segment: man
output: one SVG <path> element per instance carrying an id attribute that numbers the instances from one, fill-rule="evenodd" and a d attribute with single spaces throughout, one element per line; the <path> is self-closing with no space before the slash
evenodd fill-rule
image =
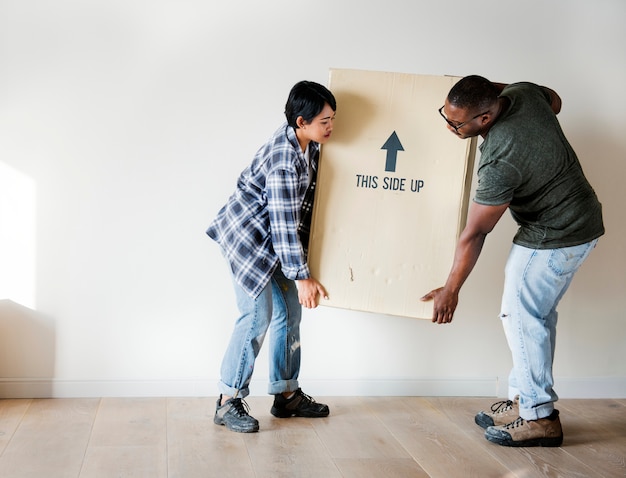
<path id="1" fill-rule="evenodd" d="M 530 83 L 498 84 L 479 76 L 469 76 L 460 80 L 450 91 L 440 112 L 449 130 L 461 139 L 480 136 L 484 139 L 477 171 L 478 184 L 474 201 L 468 213 L 467 224 L 460 236 L 450 274 L 444 286 L 425 295 L 422 300 L 434 300 L 433 322 L 440 324 L 451 323 L 457 305 L 459 291 L 475 265 L 485 240 L 507 208 L 519 226 L 505 269 L 505 279 L 500 316 L 514 364 L 509 377 L 509 400 L 495 404 L 490 412 L 481 412 L 475 416 L 476 423 L 486 429 L 485 436 L 489 441 L 508 446 L 560 446 L 564 437 L 555 404 L 558 398 L 553 389 L 552 369 L 556 339 L 557 306 L 576 272 L 604 232 L 601 205 L 584 175 L 575 153 L 563 133 L 556 117 L 561 107 L 561 99 L 553 90 Z"/>
<path id="2" fill-rule="evenodd" d="M 255 362 L 267 332 L 270 331 L 270 374 L 269 393 L 275 396 L 271 412 L 276 418 L 329 416 L 329 406 L 314 401 L 299 388 L 301 306 L 316 308 L 320 296 L 326 297 L 326 290 L 310 273 L 306 260 L 320 144 L 326 143 L 331 136 L 336 107 L 335 97 L 323 85 L 303 80 L 291 89 L 285 108 L 286 121 L 259 150 L 250 165 L 240 174 L 236 189 L 207 230 L 207 234 L 218 243 L 231 268 L 237 303 L 240 313 L 221 365 L 220 396 L 217 401 L 214 422 L 232 431 L 248 433 L 259 431 L 258 421 L 250 415 L 243 399 L 247 396 Z"/>

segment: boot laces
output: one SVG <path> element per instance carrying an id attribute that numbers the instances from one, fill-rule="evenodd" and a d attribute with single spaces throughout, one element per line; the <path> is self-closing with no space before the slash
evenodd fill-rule
<path id="1" fill-rule="evenodd" d="M 504 400 L 506 401 L 502 401 L 494 403 L 491 408 L 493 413 L 503 413 L 511 409 L 513 404 L 514 403 L 510 400 Z"/>
<path id="2" fill-rule="evenodd" d="M 306 394 L 301 390 L 301 389 L 297 391 L 297 395 L 299 395 L 303 401 L 304 400 L 306 404 L 307 403 L 309 404 L 316 403 L 314 399 L 310 396 Z"/>
<path id="3" fill-rule="evenodd" d="M 517 428 L 523 426 L 525 422 L 525 420 L 520 416 L 512 422 L 504 426 L 506 427 L 503 428 L 510 429 Z"/>
<path id="4" fill-rule="evenodd" d="M 238 398 L 232 400 L 232 409 L 237 416 L 241 417 L 249 415 L 249 409 L 250 409 L 247 403 L 245 400 Z"/>

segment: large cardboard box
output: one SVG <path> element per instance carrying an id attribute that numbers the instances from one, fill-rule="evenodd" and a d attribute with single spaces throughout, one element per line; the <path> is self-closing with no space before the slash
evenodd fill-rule
<path id="1" fill-rule="evenodd" d="M 330 298 L 322 305 L 393 315 L 427 319 L 432 317 L 432 303 L 419 301 L 422 295 L 444 284 L 452 264 L 457 240 L 466 219 L 476 140 L 461 140 L 449 132 L 438 112 L 450 89 L 459 78 L 338 69 L 331 69 L 329 87 L 337 99 L 337 112 L 332 139 L 322 147 L 310 246 L 309 263 L 312 273 L 327 289 Z"/>

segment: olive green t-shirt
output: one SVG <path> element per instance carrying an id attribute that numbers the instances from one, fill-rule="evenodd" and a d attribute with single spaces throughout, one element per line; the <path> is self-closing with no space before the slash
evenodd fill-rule
<path id="1" fill-rule="evenodd" d="M 555 114 L 551 111 L 549 95 L 543 89 L 531 83 L 515 83 L 504 88 L 501 95 L 509 99 L 510 105 L 491 128 L 480 146 L 481 156 L 477 170 L 478 184 L 474 201 L 484 205 L 500 205 L 509 203 L 509 209 L 519 228 L 512 242 L 522 246 L 539 249 L 557 248 L 577 245 L 591 241 L 604 233 L 601 205 L 586 178 L 576 155 L 563 133 Z"/>

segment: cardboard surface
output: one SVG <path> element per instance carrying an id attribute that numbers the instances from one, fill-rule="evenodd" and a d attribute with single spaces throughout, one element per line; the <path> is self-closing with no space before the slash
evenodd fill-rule
<path id="1" fill-rule="evenodd" d="M 322 148 L 309 254 L 309 263 L 312 273 L 327 289 L 330 298 L 320 303 L 328 306 L 416 318 L 431 319 L 432 302 L 424 303 L 419 300 L 422 295 L 444 284 L 452 264 L 457 240 L 466 218 L 476 141 L 459 139 L 448 131 L 437 110 L 458 78 L 353 70 L 331 69 L 329 87 L 337 99 L 337 114 L 332 138 Z"/>

